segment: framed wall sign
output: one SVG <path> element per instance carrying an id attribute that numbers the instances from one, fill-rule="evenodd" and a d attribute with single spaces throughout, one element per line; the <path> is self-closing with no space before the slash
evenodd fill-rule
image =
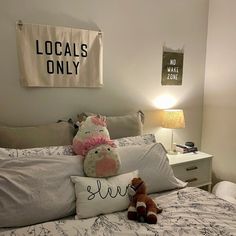
<path id="1" fill-rule="evenodd" d="M 183 60 L 184 54 L 183 52 L 175 51 L 167 51 L 163 50 L 162 67 L 162 73 L 161 84 L 164 85 L 182 85 L 183 69 Z"/>

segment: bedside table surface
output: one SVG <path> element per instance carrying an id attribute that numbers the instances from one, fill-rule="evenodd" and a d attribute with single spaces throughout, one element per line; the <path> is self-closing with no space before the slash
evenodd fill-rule
<path id="1" fill-rule="evenodd" d="M 188 162 L 195 161 L 208 158 L 212 158 L 213 156 L 214 155 L 204 153 L 199 151 L 195 153 L 189 153 L 181 154 L 171 155 L 167 154 L 169 160 L 169 164 L 171 165 L 175 165 L 184 163 Z"/>

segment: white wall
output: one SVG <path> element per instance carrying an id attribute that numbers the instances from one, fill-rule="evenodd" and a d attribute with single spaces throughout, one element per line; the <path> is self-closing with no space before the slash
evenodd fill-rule
<path id="1" fill-rule="evenodd" d="M 192 139 L 199 147 L 201 137 L 204 73 L 208 7 L 208 0 L 82 0 L 43 0 L 39 1 L 25 0 L 9 0 L 1 2 L 0 15 L 1 40 L 0 49 L 1 53 L 0 62 L 0 69 L 1 73 L 0 80 L 0 121 L 13 125 L 29 125 L 46 123 L 70 117 L 75 117 L 78 112 L 85 111 L 92 111 L 101 113 L 117 115 L 139 110 L 155 110 L 154 101 L 156 97 L 168 93 L 176 98 L 175 108 L 183 108 L 186 116 L 186 129 L 176 132 L 176 141 L 181 142 Z M 104 34 L 104 88 L 100 89 L 60 88 L 24 88 L 20 86 L 16 52 L 15 31 L 15 22 L 20 19 L 27 23 L 35 23 L 91 29 L 101 29 Z M 161 86 L 162 45 L 176 49 L 184 47 L 184 69 L 182 86 Z M 161 141 L 166 142 L 170 140 L 164 137 L 166 130 L 161 129 L 157 134 Z M 149 116 L 150 124 L 147 124 L 147 132 L 155 126 L 154 118 Z"/>
<path id="2" fill-rule="evenodd" d="M 235 150 L 236 120 L 236 64 L 236 30 L 235 26 L 236 18 L 235 12 L 236 6 L 236 0 L 210 0 L 207 47 L 206 66 L 205 92 L 204 105 L 204 116 L 202 140 L 202 148 L 207 152 L 214 154 L 213 165 L 213 170 L 215 178 L 215 181 L 222 180 L 230 180 L 236 182 L 236 154 Z"/>

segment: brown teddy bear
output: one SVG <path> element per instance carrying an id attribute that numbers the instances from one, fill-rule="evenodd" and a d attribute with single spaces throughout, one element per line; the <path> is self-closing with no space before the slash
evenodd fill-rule
<path id="1" fill-rule="evenodd" d="M 136 220 L 140 222 L 145 222 L 151 224 L 156 224 L 157 222 L 157 214 L 162 212 L 162 209 L 157 207 L 156 203 L 146 194 L 146 186 L 144 182 L 141 178 L 133 178 L 129 187 L 128 192 L 130 199 L 130 203 L 128 209 L 128 219 L 131 220 Z"/>

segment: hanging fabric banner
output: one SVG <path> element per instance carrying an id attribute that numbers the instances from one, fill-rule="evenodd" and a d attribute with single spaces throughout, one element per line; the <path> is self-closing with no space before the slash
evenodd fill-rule
<path id="1" fill-rule="evenodd" d="M 45 25 L 21 24 L 18 23 L 16 28 L 18 56 L 20 72 L 20 77 L 21 85 L 28 87 L 101 87 L 103 84 L 103 58 L 102 35 L 101 31 L 95 31 L 71 28 L 63 27 L 57 27 Z"/>

